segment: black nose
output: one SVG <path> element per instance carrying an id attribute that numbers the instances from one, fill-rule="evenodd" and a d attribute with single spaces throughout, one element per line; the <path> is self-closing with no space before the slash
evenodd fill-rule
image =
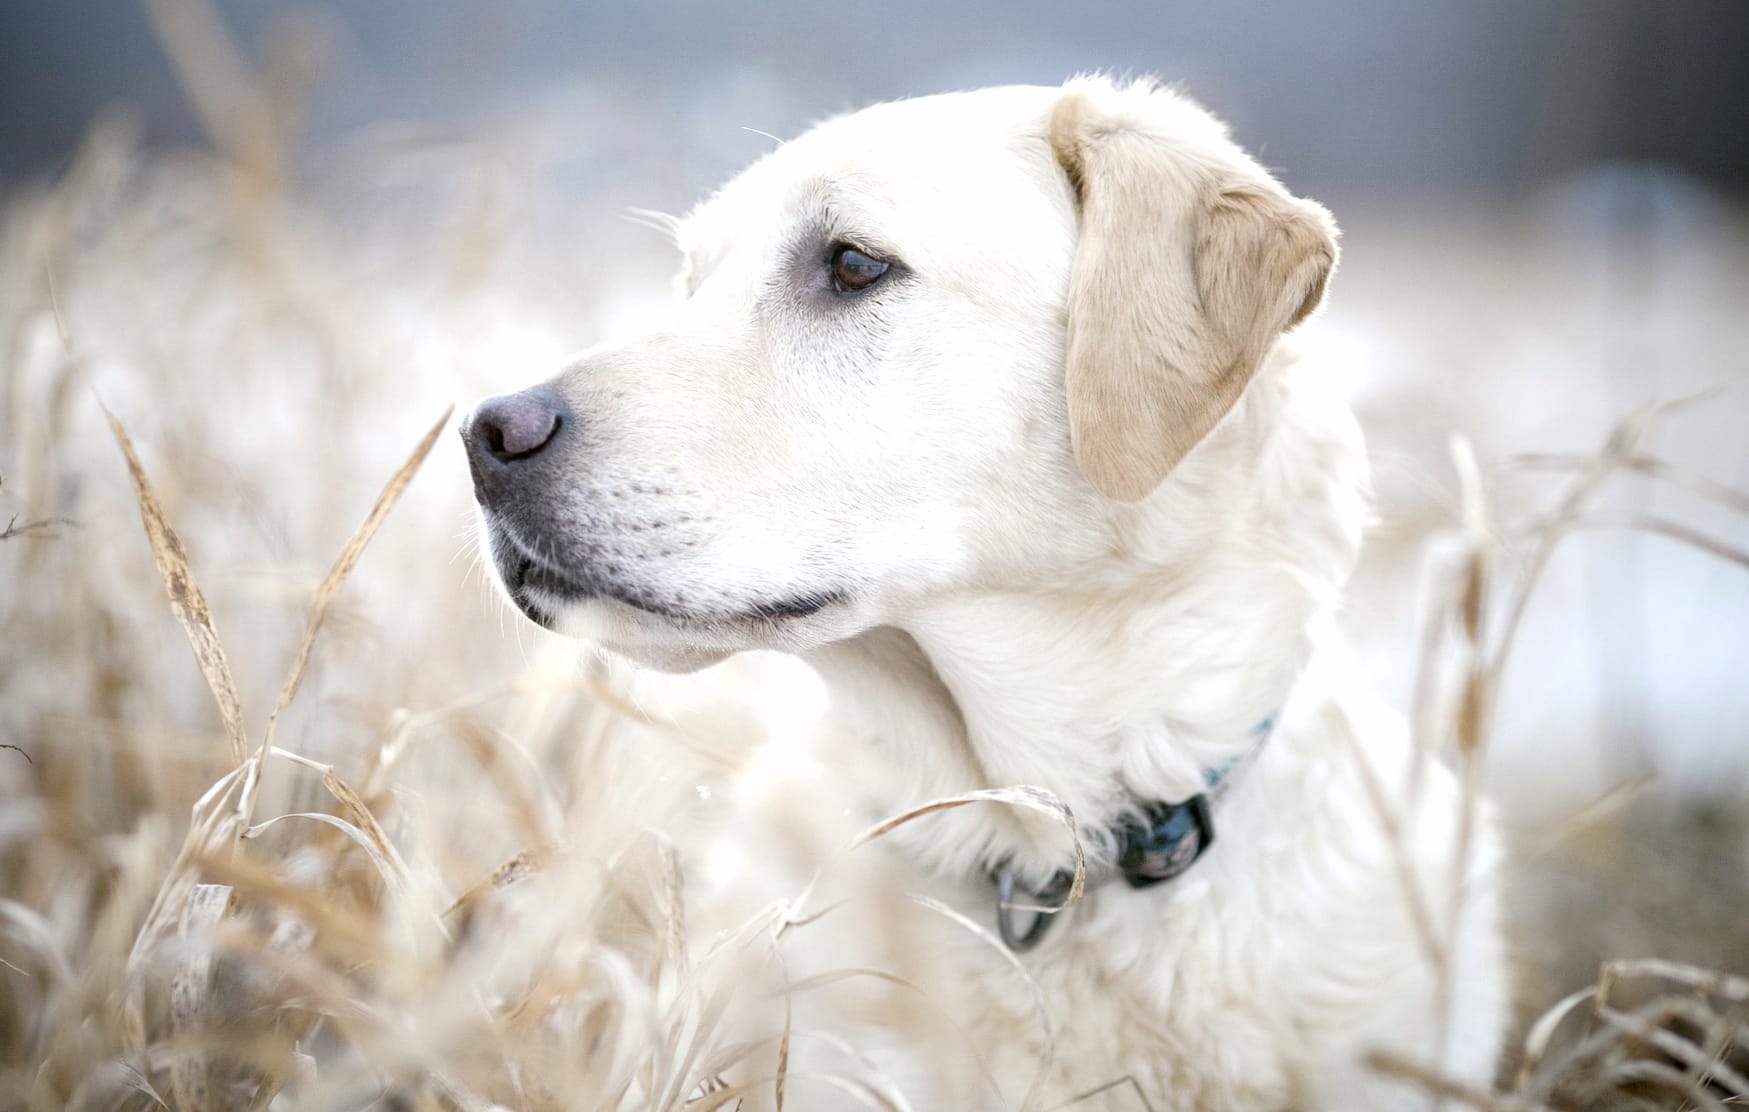
<path id="1" fill-rule="evenodd" d="M 492 397 L 479 404 L 461 428 L 477 498 L 483 504 L 492 501 L 518 473 L 518 466 L 541 455 L 563 436 L 566 426 L 572 423 L 572 413 L 562 397 L 550 386 L 539 386 L 513 394 Z"/>
<path id="2" fill-rule="evenodd" d="M 563 400 L 551 387 L 539 386 L 518 393 L 488 398 L 475 409 L 463 433 L 470 455 L 483 464 L 509 465 L 538 455 L 559 436 L 569 414 Z"/>

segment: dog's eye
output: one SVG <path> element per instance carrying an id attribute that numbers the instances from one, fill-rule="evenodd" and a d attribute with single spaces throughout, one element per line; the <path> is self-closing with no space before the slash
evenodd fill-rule
<path id="1" fill-rule="evenodd" d="M 881 278 L 889 269 L 889 263 L 870 256 L 850 246 L 838 246 L 832 255 L 831 268 L 834 286 L 841 293 L 859 292 L 868 288 Z"/>

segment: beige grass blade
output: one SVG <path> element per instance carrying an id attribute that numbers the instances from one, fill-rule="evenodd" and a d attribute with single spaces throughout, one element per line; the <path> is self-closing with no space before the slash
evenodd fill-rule
<path id="1" fill-rule="evenodd" d="M 259 754 L 257 776 L 247 787 L 241 807 L 247 826 L 259 789 L 260 776 L 265 770 L 267 756 L 272 750 L 278 720 L 299 690 L 315 643 L 329 607 L 372 539 L 415 475 L 451 418 L 454 408 L 452 403 L 417 444 L 409 457 L 391 478 L 313 595 L 302 641 L 266 726 Z"/>
<path id="2" fill-rule="evenodd" d="M 410 871 L 405 861 L 362 798 L 330 769 L 323 772 L 323 784 L 349 815 L 367 841 L 367 846 L 387 881 L 404 895 L 412 891 Z"/>
<path id="3" fill-rule="evenodd" d="M 304 624 L 304 639 L 297 649 L 297 658 L 280 692 L 280 701 L 274 712 L 284 711 L 304 679 L 304 668 L 310 664 L 310 651 L 316 641 L 329 607 L 369 544 L 410 483 L 455 412 L 455 406 L 449 406 L 416 445 L 408 459 L 390 479 L 361 525 L 349 540 L 310 602 L 310 620 Z"/>
<path id="4" fill-rule="evenodd" d="M 1472 1086 L 1450 1080 L 1423 1065 L 1387 1051 L 1373 1051 L 1366 1056 L 1366 1065 L 1376 1073 L 1414 1083 L 1426 1093 L 1440 1098 L 1445 1108 L 1454 1106 L 1486 1112 L 1548 1112 L 1546 1106 L 1539 1103 L 1529 1104 L 1512 1096 L 1500 1097 Z"/>
<path id="5" fill-rule="evenodd" d="M 313 821 L 333 828 L 364 850 L 378 873 L 395 896 L 399 898 L 407 894 L 408 884 L 395 860 L 385 854 L 383 848 L 370 833 L 351 822 L 327 812 L 312 811 L 308 812 L 292 812 L 275 816 L 250 829 L 250 836 L 256 836 L 293 819 Z"/>
<path id="6" fill-rule="evenodd" d="M 1713 1084 L 1728 1090 L 1736 1100 L 1749 1100 L 1749 1079 L 1718 1055 L 1712 1054 L 1694 1041 L 1661 1025 L 1668 1012 L 1661 1008 L 1653 1021 L 1600 1003 L 1595 1012 L 1596 1017 L 1621 1031 L 1627 1038 L 1639 1040 L 1659 1050 L 1672 1059 L 1689 1068 L 1693 1078 L 1705 1077 Z"/>
<path id="7" fill-rule="evenodd" d="M 921 894 L 912 894 L 911 899 L 920 906 L 941 916 L 977 938 L 1004 960 L 1023 982 L 1030 992 L 1041 1038 L 1038 1069 L 1020 1105 L 1021 1112 L 1035 1112 L 1040 1106 L 1055 1056 L 1055 1026 L 1050 1015 L 1042 988 L 1016 954 L 993 933 L 942 902 Z"/>
<path id="8" fill-rule="evenodd" d="M 1564 997 L 1544 1012 L 1532 1025 L 1524 1040 L 1517 1084 L 1518 1088 L 1523 1089 L 1529 1085 L 1532 1076 L 1545 1057 L 1556 1031 L 1567 1017 L 1582 1005 L 1592 1002 L 1597 998 L 1597 985 L 1589 985 Z"/>
<path id="9" fill-rule="evenodd" d="M 1660 535 L 1685 544 L 1725 561 L 1749 568 L 1749 550 L 1740 549 L 1684 524 L 1651 514 L 1605 515 L 1599 514 L 1574 524 L 1574 531 L 1613 529 L 1636 530 Z"/>
<path id="10" fill-rule="evenodd" d="M 171 1063 L 171 1089 L 177 1107 L 202 1112 L 223 1107 L 219 1093 L 215 1091 L 213 1066 L 201 1036 L 209 1002 L 214 962 L 212 930 L 228 910 L 233 890 L 225 885 L 197 884 L 183 910 L 181 954 L 171 981 L 170 1020 L 176 1048 Z"/>
<path id="11" fill-rule="evenodd" d="M 784 996 L 784 1022 L 778 1049 L 774 1080 L 774 1095 L 776 1112 L 783 1112 L 788 1081 L 791 1046 L 794 1032 L 793 1021 L 793 1002 L 792 995 L 786 992 Z M 785 982 L 790 981 L 787 963 L 783 963 Z M 778 960 L 782 962 L 782 955 L 778 954 Z"/>
<path id="12" fill-rule="evenodd" d="M 1625 978 L 1640 977 L 1656 977 L 1674 981 L 1700 991 L 1724 996 L 1740 1003 L 1749 1003 L 1749 976 L 1742 975 L 1659 958 L 1616 960 L 1606 964 L 1606 981 L 1613 983 Z"/>
<path id="13" fill-rule="evenodd" d="M 542 856 L 532 851 L 523 849 L 499 865 L 485 878 L 474 885 L 457 898 L 442 912 L 445 922 L 453 921 L 459 924 L 458 933 L 465 935 L 468 918 L 481 903 L 493 893 L 516 884 L 539 872 L 542 866 Z"/>
<path id="14" fill-rule="evenodd" d="M 450 420 L 455 408 L 451 404 L 420 440 L 408 458 L 391 478 L 317 590 L 313 598 L 303 640 L 278 700 L 276 713 L 287 706 L 299 688 L 316 638 L 329 606 L 379 528 L 400 498 Z"/>
<path id="15" fill-rule="evenodd" d="M 399 899 L 411 898 L 414 890 L 408 865 L 363 799 L 335 773 L 332 767 L 277 748 L 273 753 L 303 766 L 319 769 L 324 786 L 352 820 L 318 812 L 301 812 L 277 816 L 245 831 L 244 837 L 253 837 L 284 819 L 299 818 L 314 820 L 338 829 L 367 852 L 390 891 Z M 432 912 L 433 922 L 445 939 L 450 939 L 450 932 L 443 922 L 443 916 Z"/>
<path id="16" fill-rule="evenodd" d="M 1749 516 L 1749 494 L 1694 471 L 1655 456 L 1639 454 L 1625 457 L 1615 463 L 1620 469 L 1634 472 L 1684 488 L 1696 495 L 1742 515 Z M 1583 471 L 1595 465 L 1594 459 L 1580 454 L 1526 453 L 1509 458 L 1508 463 L 1530 470 L 1561 471 Z"/>
<path id="17" fill-rule="evenodd" d="M 968 1029 L 928 991 L 910 979 L 884 969 L 865 967 L 849 967 L 822 972 L 796 981 L 786 981 L 785 994 L 787 998 L 850 979 L 863 978 L 876 980 L 907 990 L 931 1007 L 936 1017 L 950 1027 L 960 1038 L 972 1061 L 994 1096 L 1001 1098 L 1001 1087 L 986 1057 L 979 1048 Z M 786 1018 L 790 1009 L 786 998 Z"/>
<path id="18" fill-rule="evenodd" d="M 72 968 L 60 944 L 55 927 L 39 912 L 25 904 L 8 898 L 0 898 L 0 938 L 6 938 L 21 948 L 29 950 L 36 954 L 41 964 L 56 979 L 65 985 L 75 980 Z"/>
<path id="19" fill-rule="evenodd" d="M 194 580 L 187 554 L 178 535 L 170 525 L 123 426 L 110 411 L 99 403 L 125 458 L 132 479 L 146 534 L 176 617 L 186 633 L 198 665 L 216 701 L 237 764 L 246 759 L 247 744 L 241 705 L 235 682 L 205 599 Z"/>
<path id="20" fill-rule="evenodd" d="M 223 851 L 205 850 L 193 859 L 204 875 L 259 903 L 272 905 L 283 914 L 293 914 L 319 928 L 311 943 L 314 949 L 341 962 L 360 963 L 379 955 L 382 941 L 378 921 L 335 900 L 331 894 L 318 887 L 287 880 L 269 866 L 227 848 Z"/>
<path id="21" fill-rule="evenodd" d="M 144 987 L 140 975 L 144 962 L 183 914 L 185 906 L 195 891 L 201 858 L 221 855 L 219 848 L 235 845 L 237 819 L 228 801 L 252 766 L 246 761 L 214 783 L 192 808 L 190 825 L 179 851 L 158 890 L 144 920 L 134 938 L 126 964 L 127 987 L 124 997 L 123 1027 L 129 1048 L 136 1052 L 144 1050 Z"/>
<path id="22" fill-rule="evenodd" d="M 1035 811 L 1054 817 L 1064 824 L 1070 835 L 1075 861 L 1071 888 L 1060 906 L 1040 907 L 1024 904 L 1011 904 L 1012 909 L 1057 912 L 1077 902 L 1083 896 L 1086 868 L 1085 856 L 1071 809 L 1048 790 L 1028 785 L 1017 785 L 1003 788 L 977 790 L 928 802 L 886 819 L 865 831 L 852 842 L 851 849 L 865 845 L 912 821 L 930 814 L 978 803 L 997 803 Z"/>
<path id="23" fill-rule="evenodd" d="M 890 1112 L 910 1112 L 907 1107 L 894 1103 L 891 1097 L 856 1079 L 825 1073 L 811 1072 L 793 1074 L 791 1078 L 818 1082 L 830 1086 L 859 1102 L 862 1107 Z M 712 1112 L 729 1107 L 740 1108 L 745 1097 L 770 1083 L 771 1078 L 756 1078 L 711 1093 L 698 1096 L 685 1102 L 685 1107 L 691 1112 Z"/>

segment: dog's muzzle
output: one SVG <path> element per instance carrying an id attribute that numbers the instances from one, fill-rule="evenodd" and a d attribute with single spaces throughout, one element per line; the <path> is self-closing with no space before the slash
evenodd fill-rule
<path id="1" fill-rule="evenodd" d="M 564 398 L 550 386 L 541 385 L 516 393 L 486 398 L 460 426 L 476 499 L 486 521 L 492 555 L 511 599 L 533 622 L 550 627 L 551 617 L 529 597 L 531 587 L 559 597 L 587 597 L 595 592 L 538 554 L 551 545 L 540 540 L 550 527 L 545 523 L 555 490 L 563 486 L 561 473 L 578 437 L 576 415 Z"/>

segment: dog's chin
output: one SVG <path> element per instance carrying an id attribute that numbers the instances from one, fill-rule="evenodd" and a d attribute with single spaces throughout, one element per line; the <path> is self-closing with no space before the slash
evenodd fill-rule
<path id="1" fill-rule="evenodd" d="M 668 672 L 691 672 L 718 662 L 737 652 L 761 649 L 804 651 L 846 635 L 853 606 L 847 593 L 835 590 L 805 591 L 696 610 L 652 602 L 633 591 L 593 583 L 586 586 L 523 560 L 498 565 L 499 577 L 507 595 L 527 618 L 544 628 L 591 643 L 640 664 Z"/>
<path id="2" fill-rule="evenodd" d="M 831 611 L 842 604 L 834 601 L 805 613 L 754 608 L 741 612 L 698 616 L 650 612 L 616 599 L 600 597 L 567 601 L 538 592 L 534 604 L 545 616 L 544 626 L 561 634 L 589 642 L 639 664 L 669 672 L 688 672 L 712 665 L 735 653 L 753 650 L 805 651 L 838 638 L 839 622 Z"/>
<path id="3" fill-rule="evenodd" d="M 570 627 L 574 624 L 561 618 L 559 632 L 588 642 L 603 651 L 625 659 L 635 665 L 670 674 L 689 674 L 720 663 L 735 654 L 730 650 L 706 649 L 682 644 L 650 640 L 628 641 L 613 641 L 590 635 L 589 624 L 578 622 L 574 632 Z"/>

